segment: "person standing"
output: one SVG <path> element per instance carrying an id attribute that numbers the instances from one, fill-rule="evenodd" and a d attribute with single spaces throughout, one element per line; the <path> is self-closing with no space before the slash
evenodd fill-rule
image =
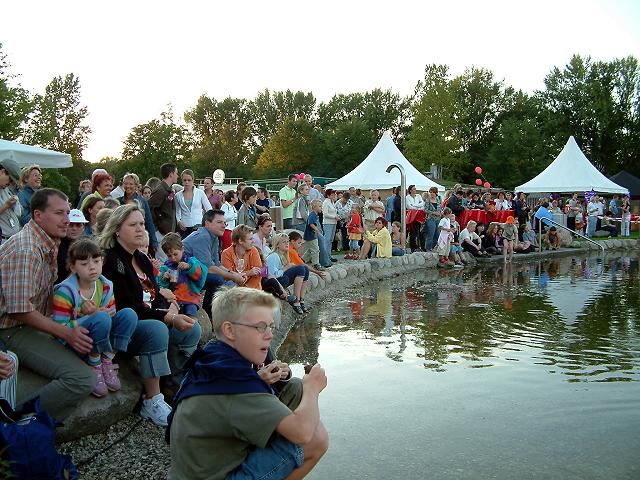
<path id="1" fill-rule="evenodd" d="M 213 209 L 220 209 L 223 201 L 223 196 L 218 193 L 218 190 L 213 188 L 213 181 L 211 177 L 205 177 L 203 184 L 204 188 L 204 192 L 211 205 Z"/>
<path id="2" fill-rule="evenodd" d="M 343 192 L 342 197 L 335 204 L 337 213 L 338 225 L 341 235 L 342 251 L 349 251 L 349 239 L 347 229 L 347 225 L 350 221 L 352 209 L 354 205 L 350 198 L 350 193 L 348 192 Z"/>
<path id="3" fill-rule="evenodd" d="M 297 190 L 296 189 L 297 180 L 295 174 L 290 174 L 288 177 L 287 184 L 279 192 L 280 205 L 282 207 L 283 229 L 289 229 L 293 228 L 293 222 L 294 204 L 296 197 Z"/>
<path id="4" fill-rule="evenodd" d="M 393 221 L 392 217 L 393 215 L 394 206 L 394 202 L 397 192 L 397 187 L 392 188 L 392 193 L 386 200 L 385 217 L 388 223 Z"/>
<path id="5" fill-rule="evenodd" d="M 370 197 L 364 204 L 364 219 L 365 229 L 368 231 L 373 231 L 375 228 L 375 223 L 378 217 L 385 215 L 385 208 L 384 204 L 380 200 L 380 196 L 378 190 L 372 190 L 370 193 Z"/>
<path id="6" fill-rule="evenodd" d="M 161 166 L 160 172 L 162 179 L 153 190 L 148 202 L 156 229 L 156 239 L 159 244 L 166 234 L 173 232 L 175 229 L 175 221 L 176 217 L 174 200 L 175 196 L 172 186 L 177 182 L 178 178 L 177 168 L 175 164 L 166 163 Z M 156 253 L 160 261 L 166 261 L 166 256 L 159 248 Z"/>
<path id="7" fill-rule="evenodd" d="M 20 219 L 20 225 L 23 226 L 29 222 L 31 218 L 31 211 L 30 204 L 32 196 L 37 190 L 41 188 L 42 182 L 42 169 L 37 165 L 32 165 L 22 168 L 20 176 L 20 181 L 21 189 L 18 194 L 18 198 L 21 206 L 22 212 Z"/>
<path id="8" fill-rule="evenodd" d="M 578 193 L 573 193 L 572 198 L 568 202 L 567 223 L 567 227 L 571 230 L 576 230 L 576 215 L 580 209 L 578 198 Z"/>
<path id="9" fill-rule="evenodd" d="M 313 178 L 310 174 L 306 174 L 304 178 L 305 183 L 309 186 L 309 201 L 318 200 L 324 200 L 321 192 L 314 188 L 313 183 Z"/>
<path id="10" fill-rule="evenodd" d="M 0 163 L 0 244 L 13 235 L 19 232 L 21 228 L 20 221 L 22 213 L 22 208 L 15 189 L 12 184 L 12 180 L 6 168 Z"/>
<path id="11" fill-rule="evenodd" d="M 629 196 L 626 194 L 622 196 L 620 209 L 622 213 L 622 236 L 626 236 L 626 237 L 630 236 L 631 206 L 629 200 Z"/>
<path id="12" fill-rule="evenodd" d="M 324 233 L 325 248 L 329 255 L 332 262 L 337 260 L 330 256 L 332 251 L 332 245 L 335 237 L 338 219 L 338 216 L 336 206 L 337 195 L 335 190 L 329 188 L 325 191 L 326 198 L 323 203 L 322 208 L 323 227 Z"/>
<path id="13" fill-rule="evenodd" d="M 31 205 L 32 218 L 23 229 L 0 246 L 0 339 L 19 357 L 21 364 L 51 381 L 36 392 L 34 396 L 39 396 L 42 408 L 47 411 L 57 420 L 64 420 L 95 387 L 96 377 L 78 355 L 63 345 L 59 340 L 63 341 L 81 354 L 89 354 L 94 343 L 84 327 L 69 328 L 57 323 L 49 316 L 51 298 L 57 274 L 57 251 L 60 240 L 66 236 L 69 224 L 69 203 L 66 195 L 56 189 L 45 188 L 34 190 Z"/>
<path id="14" fill-rule="evenodd" d="M 194 187 L 194 175 L 193 171 L 189 169 L 184 169 L 181 175 L 182 182 L 184 189 L 175 195 L 175 204 L 177 227 L 177 231 L 182 239 L 197 229 L 200 224 L 203 213 L 213 208 L 204 191 Z"/>

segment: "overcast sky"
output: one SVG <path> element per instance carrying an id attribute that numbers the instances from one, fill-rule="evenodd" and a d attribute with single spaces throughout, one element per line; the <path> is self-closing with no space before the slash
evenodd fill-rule
<path id="1" fill-rule="evenodd" d="M 120 156 L 123 140 L 133 126 L 153 119 L 171 103 L 177 118 L 194 105 L 202 93 L 220 99 L 227 96 L 252 98 L 262 89 L 312 91 L 320 102 L 331 99 L 332 94 L 390 88 L 404 95 L 411 93 L 428 63 L 445 63 L 455 75 L 472 65 L 491 69 L 499 80 L 529 92 L 543 88 L 543 79 L 553 66 L 563 67 L 574 52 L 604 61 L 633 54 L 640 59 L 640 1 L 574 1 L 447 1 L 439 2 L 394 0 L 254 1 L 113 1 L 108 2 L 15 0 L 3 3 L 0 43 L 23 87 L 41 93 L 54 76 L 72 72 L 80 77 L 83 102 L 89 109 L 88 123 L 93 131 L 84 159 L 95 161 L 106 155 Z"/>

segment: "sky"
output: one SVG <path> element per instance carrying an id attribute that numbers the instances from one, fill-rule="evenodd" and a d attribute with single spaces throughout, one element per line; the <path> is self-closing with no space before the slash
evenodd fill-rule
<path id="1" fill-rule="evenodd" d="M 563 68 L 573 54 L 589 55 L 595 60 L 609 60 L 630 55 L 640 58 L 640 2 L 635 0 L 441 1 L 272 0 L 216 1 L 113 0 L 109 2 L 16 0 L 2 4 L 3 21 L 0 31 L 0 43 L 21 85 L 33 93 L 42 93 L 53 77 L 73 73 L 80 78 L 82 102 L 89 110 L 87 121 L 93 132 L 83 158 L 94 162 L 105 156 L 120 156 L 123 140 L 133 127 L 158 117 L 170 104 L 177 119 L 194 106 L 202 94 L 221 100 L 228 96 L 251 99 L 263 89 L 313 92 L 318 101 L 327 101 L 335 94 L 389 88 L 403 95 L 410 95 L 428 63 L 447 64 L 455 76 L 471 66 L 491 69 L 499 81 L 530 93 L 544 87 L 543 79 L 553 67 Z"/>

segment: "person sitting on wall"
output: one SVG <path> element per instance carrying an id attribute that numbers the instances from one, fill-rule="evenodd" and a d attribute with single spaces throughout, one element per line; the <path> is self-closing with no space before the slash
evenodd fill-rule
<path id="1" fill-rule="evenodd" d="M 607 211 L 604 215 L 602 219 L 601 218 L 600 230 L 608 232 L 611 237 L 617 237 L 618 231 L 617 233 L 617 228 L 615 222 L 610 219 L 613 215 L 611 211 Z"/>
<path id="2" fill-rule="evenodd" d="M 218 293 L 213 303 L 213 328 L 217 339 L 194 354 L 175 402 L 175 408 L 166 437 L 170 444 L 172 459 L 168 479 L 230 479 L 267 478 L 274 479 L 303 478 L 313 469 L 328 448 L 328 434 L 320 419 L 318 399 L 327 382 L 324 370 L 316 363 L 302 380 L 290 378 L 277 397 L 272 385 L 290 377 L 290 370 L 286 364 L 272 362 L 265 366 L 273 333 L 277 301 L 271 296 L 258 290 L 241 287 Z"/>
<path id="3" fill-rule="evenodd" d="M 550 249 L 555 250 L 561 248 L 561 239 L 555 226 L 551 226 L 545 234 L 543 238 L 546 250 Z"/>
<path id="4" fill-rule="evenodd" d="M 378 258 L 390 258 L 392 255 L 392 243 L 391 236 L 385 225 L 385 221 L 384 217 L 378 217 L 374 223 L 374 230 L 371 232 L 364 230 L 365 239 L 361 250 L 359 259 L 361 260 L 366 258 L 373 244 L 375 247 L 375 256 Z"/>
<path id="5" fill-rule="evenodd" d="M 478 235 L 475 231 L 477 223 L 472 220 L 467 223 L 465 228 L 460 232 L 459 239 L 461 245 L 464 251 L 471 253 L 475 257 L 486 257 L 490 256 L 487 252 L 482 249 L 480 237 Z"/>

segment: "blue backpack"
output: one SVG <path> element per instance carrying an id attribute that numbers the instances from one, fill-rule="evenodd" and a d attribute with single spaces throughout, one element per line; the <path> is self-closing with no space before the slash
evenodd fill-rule
<path id="1" fill-rule="evenodd" d="M 3 459 L 9 462 L 9 466 L 14 478 L 29 480 L 72 480 L 78 478 L 77 470 L 69 455 L 58 454 L 55 448 L 55 435 L 56 423 L 47 412 L 40 409 L 38 397 L 23 404 L 20 408 L 13 410 L 5 399 L 0 399 L 0 447 Z"/>

